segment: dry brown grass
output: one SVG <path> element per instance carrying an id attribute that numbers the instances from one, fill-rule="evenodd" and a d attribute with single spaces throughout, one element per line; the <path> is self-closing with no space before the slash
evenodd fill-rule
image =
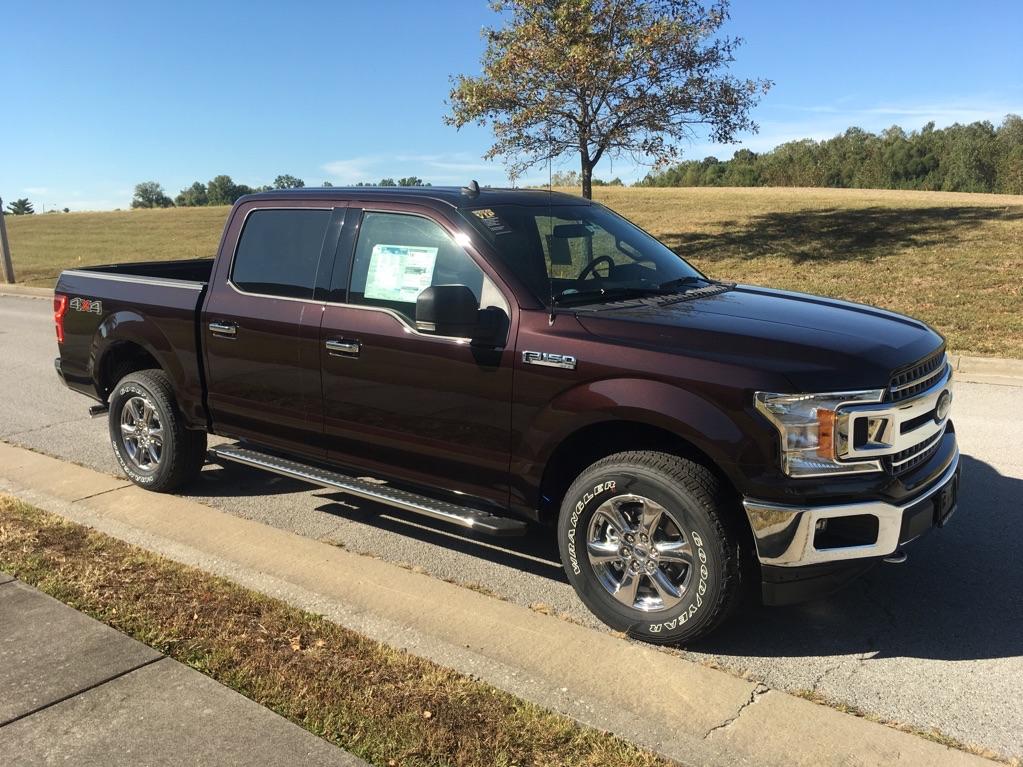
<path id="1" fill-rule="evenodd" d="M 431 662 L 385 646 L 319 617 L 33 508 L 11 498 L 0 496 L 0 568 L 70 605 L 199 670 L 322 737 L 377 765 L 456 765 L 462 767 L 502 765 L 666 767 L 669 762 L 609 734 L 584 727 L 571 720 Z"/>
<path id="2" fill-rule="evenodd" d="M 598 188 L 595 196 L 653 233 L 712 277 L 844 298 L 880 306 L 921 318 L 946 335 L 951 350 L 1023 358 L 1023 196 L 833 189 L 756 188 L 617 189 Z"/>
<path id="3" fill-rule="evenodd" d="M 711 276 L 844 298 L 890 308 L 924 319 L 943 333 L 954 351 L 1023 358 L 1023 200 L 1021 196 L 867 190 L 772 188 L 684 188 L 680 189 L 596 188 L 596 197 L 655 234 Z M 61 268 L 122 261 L 208 256 L 214 253 L 228 208 L 195 208 L 147 211 L 7 217 L 18 279 L 28 284 L 51 285 Z"/>

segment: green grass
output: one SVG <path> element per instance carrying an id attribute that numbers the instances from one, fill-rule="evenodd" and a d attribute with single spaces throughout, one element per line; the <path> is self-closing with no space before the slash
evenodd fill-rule
<path id="1" fill-rule="evenodd" d="M 213 207 L 38 215 L 6 217 L 16 279 L 22 284 L 51 287 L 60 271 L 65 269 L 122 262 L 195 258 L 215 255 L 230 207 Z"/>
<path id="2" fill-rule="evenodd" d="M 317 616 L 39 510 L 9 497 L 0 496 L 0 568 L 71 606 L 204 673 L 375 765 L 478 767 L 497 765 L 668 767 L 669 762 L 608 733 L 595 730 L 437 664 L 378 643 Z"/>
<path id="3" fill-rule="evenodd" d="M 774 188 L 596 188 L 597 198 L 652 232 L 708 274 L 718 278 L 817 293 L 881 306 L 923 319 L 945 334 L 953 351 L 1023 358 L 1023 196 L 865 190 Z M 32 285 L 51 285 L 61 268 L 120 261 L 208 256 L 215 252 L 227 208 L 201 208 L 7 217 L 18 280 Z"/>

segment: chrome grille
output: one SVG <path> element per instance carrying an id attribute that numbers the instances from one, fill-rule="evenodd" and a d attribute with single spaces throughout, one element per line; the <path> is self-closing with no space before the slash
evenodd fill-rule
<path id="1" fill-rule="evenodd" d="M 947 364 L 946 354 L 942 350 L 919 363 L 893 376 L 889 388 L 889 401 L 897 402 L 911 398 L 931 387 L 945 371 Z"/>
<path id="2" fill-rule="evenodd" d="M 921 465 L 931 458 L 939 448 L 946 429 L 942 428 L 939 432 L 919 443 L 889 456 L 882 460 L 885 468 L 890 474 L 901 475 Z"/>

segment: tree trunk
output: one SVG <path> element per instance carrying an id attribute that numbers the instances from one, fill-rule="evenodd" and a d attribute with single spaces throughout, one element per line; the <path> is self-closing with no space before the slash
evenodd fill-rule
<path id="1" fill-rule="evenodd" d="M 586 152 L 581 152 L 581 172 L 582 196 L 587 199 L 592 199 L 592 174 L 593 166 Z"/>

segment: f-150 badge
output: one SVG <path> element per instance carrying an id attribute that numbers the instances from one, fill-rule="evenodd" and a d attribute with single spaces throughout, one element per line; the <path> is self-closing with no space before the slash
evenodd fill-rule
<path id="1" fill-rule="evenodd" d="M 70 307 L 76 311 L 91 313 L 102 314 L 102 302 L 98 300 L 85 299 L 78 297 L 73 297 L 70 302 Z"/>
<path id="2" fill-rule="evenodd" d="M 576 357 L 569 355 L 565 355 L 543 352 L 527 351 L 523 351 L 522 355 L 522 359 L 525 364 L 529 364 L 568 369 L 576 369 Z"/>

